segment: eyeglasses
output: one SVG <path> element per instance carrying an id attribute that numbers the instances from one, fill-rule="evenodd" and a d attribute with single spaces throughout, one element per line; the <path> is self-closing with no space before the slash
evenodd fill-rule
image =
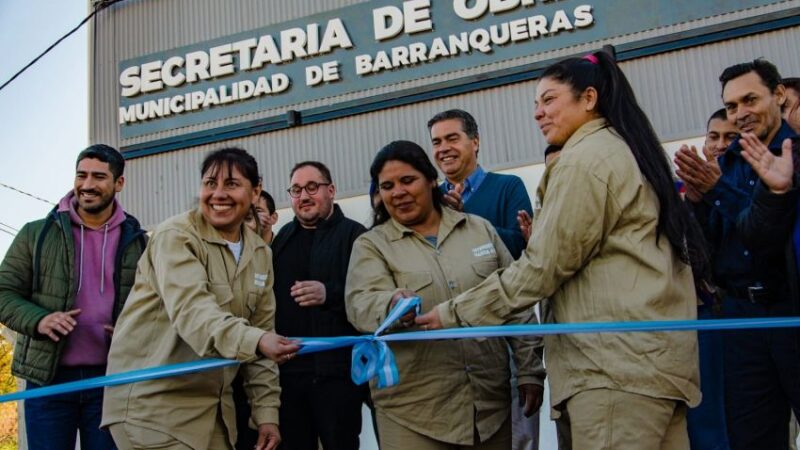
<path id="1" fill-rule="evenodd" d="M 321 186 L 327 186 L 333 183 L 318 183 L 312 181 L 304 186 L 292 185 L 287 191 L 292 198 L 299 198 L 304 189 L 310 196 L 316 194 Z"/>

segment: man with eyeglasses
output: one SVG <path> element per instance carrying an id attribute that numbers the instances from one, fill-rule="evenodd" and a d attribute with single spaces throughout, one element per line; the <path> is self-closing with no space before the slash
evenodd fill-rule
<path id="1" fill-rule="evenodd" d="M 344 304 L 344 288 L 353 241 L 366 230 L 361 224 L 345 217 L 339 206 L 334 204 L 336 189 L 329 170 L 322 162 L 306 161 L 297 164 L 291 171 L 288 191 L 295 216 L 292 222 L 283 227 L 273 241 L 274 292 L 276 299 L 276 331 L 284 336 L 301 337 L 341 336 L 358 334 L 347 320 Z M 280 375 L 281 388 L 280 429 L 283 438 L 282 448 L 288 450 L 317 450 L 319 441 L 324 449 L 358 450 L 361 427 L 361 405 L 368 394 L 366 387 L 353 384 L 350 373 L 350 348 L 295 357 L 281 366 Z"/>

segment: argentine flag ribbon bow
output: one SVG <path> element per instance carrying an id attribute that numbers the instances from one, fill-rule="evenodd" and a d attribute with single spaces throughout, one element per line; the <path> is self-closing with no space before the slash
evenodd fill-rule
<path id="1" fill-rule="evenodd" d="M 419 297 L 401 298 L 377 329 L 374 334 L 354 337 L 328 338 L 318 340 L 311 338 L 301 339 L 302 347 L 298 354 L 310 353 L 322 350 L 353 345 L 352 354 L 351 377 L 354 383 L 358 385 L 364 384 L 373 378 L 377 378 L 377 385 L 379 389 L 399 384 L 399 376 L 396 361 L 392 352 L 387 343 L 383 339 L 383 333 L 393 324 L 412 309 L 419 315 L 421 302 Z"/>

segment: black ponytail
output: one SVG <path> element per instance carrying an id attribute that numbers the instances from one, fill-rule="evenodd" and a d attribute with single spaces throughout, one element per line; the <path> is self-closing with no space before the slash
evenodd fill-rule
<path id="1" fill-rule="evenodd" d="M 655 191 L 659 202 L 659 212 L 657 228 L 658 236 L 665 235 L 674 251 L 684 263 L 691 265 L 697 284 L 710 278 L 709 260 L 702 230 L 677 192 L 668 159 L 650 122 L 636 100 L 633 90 L 624 74 L 607 52 L 597 52 L 582 58 L 568 58 L 546 69 L 541 78 L 550 78 L 570 86 L 577 99 L 588 87 L 594 87 L 598 94 L 597 108 L 599 113 L 627 144 L 631 151 L 643 176 Z"/>

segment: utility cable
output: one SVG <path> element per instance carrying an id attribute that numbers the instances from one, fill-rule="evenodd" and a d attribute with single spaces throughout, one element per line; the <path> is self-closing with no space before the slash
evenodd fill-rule
<path id="1" fill-rule="evenodd" d="M 34 195 L 21 190 L 12 186 L 7 185 L 1 182 L 0 183 L 0 187 L 4 187 L 8 189 L 19 193 L 51 205 L 55 205 L 55 203 L 50 201 Z"/>
<path id="2" fill-rule="evenodd" d="M 108 7 L 123 0 L 103 0 L 105 1 L 96 2 L 94 11 L 84 19 L 75 27 L 48 47 L 47 49 L 21 69 L 0 86 L 0 91 L 8 85 L 20 75 L 37 62 L 65 39 L 77 31 L 87 22 L 99 12 Z"/>
<path id="3" fill-rule="evenodd" d="M 15 232 L 18 232 L 19 230 L 13 227 L 2 222 L 0 222 L 0 226 L 7 228 Z"/>

